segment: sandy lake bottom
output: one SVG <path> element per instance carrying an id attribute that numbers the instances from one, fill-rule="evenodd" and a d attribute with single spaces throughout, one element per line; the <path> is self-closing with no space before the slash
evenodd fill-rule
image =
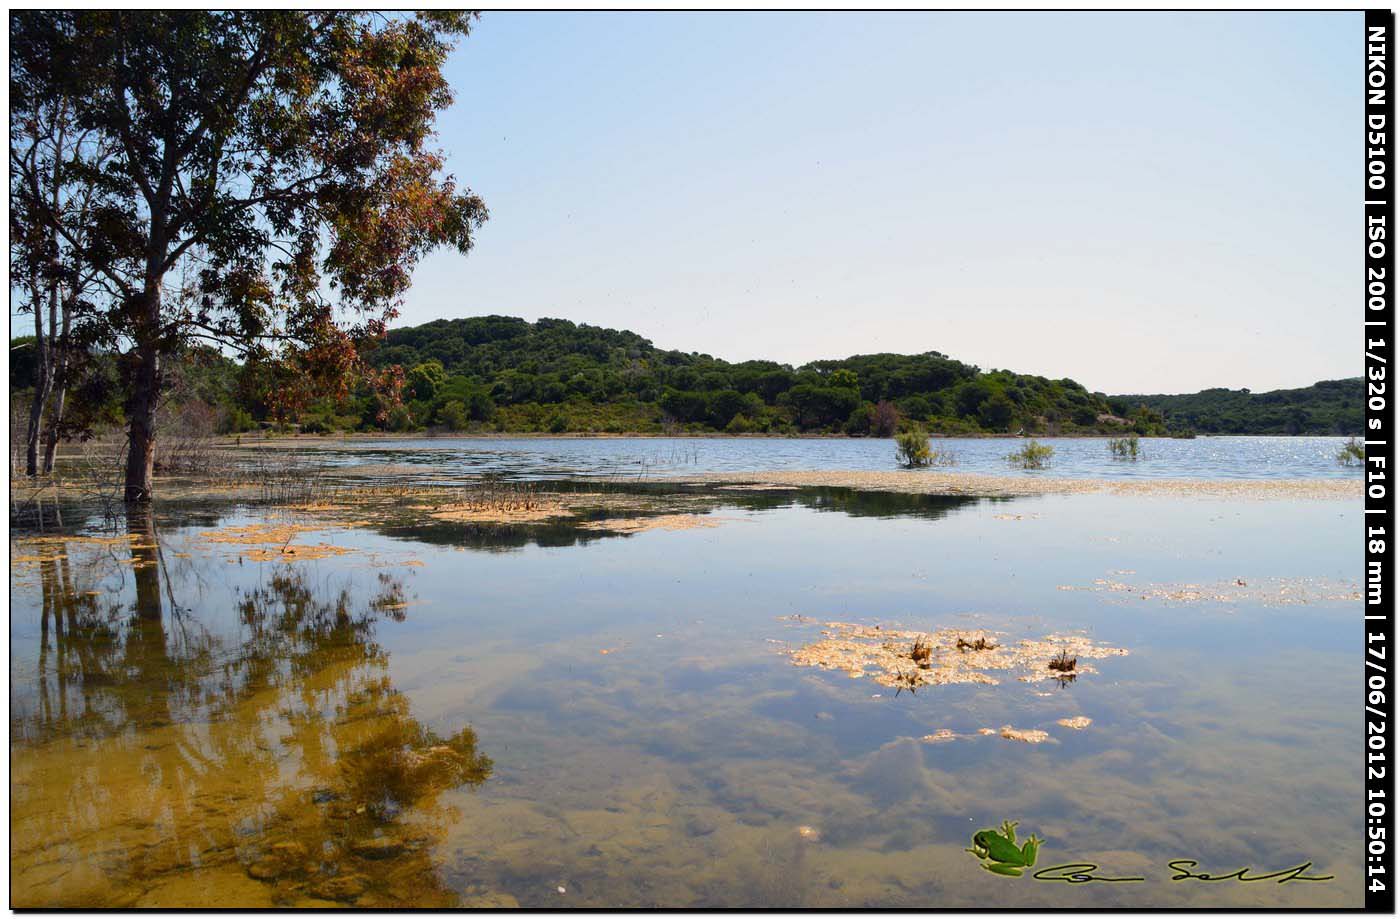
<path id="1" fill-rule="evenodd" d="M 997 499 L 858 493 L 837 488 L 637 490 L 620 504 L 574 495 L 519 509 L 506 523 L 418 500 L 387 514 L 196 503 L 160 506 L 153 520 L 107 526 L 69 514 L 67 532 L 11 535 L 11 906 L 1011 907 L 1358 907 L 1362 904 L 1360 500 L 1241 500 L 1086 494 Z M 1074 884 L 992 874 L 967 850 L 973 833 L 1011 820 L 1043 840 L 1035 868 L 1077 863 L 1142 882 Z M 1214 874 L 1310 866 L 1325 881 L 1175 881 L 1168 863 L 1183 858 Z M 980 677 L 898 684 L 907 642 L 937 634 L 929 669 L 970 666 Z M 1042 650 L 1091 649 L 1073 680 L 1047 673 Z M 960 650 L 962 635 L 997 647 Z"/>

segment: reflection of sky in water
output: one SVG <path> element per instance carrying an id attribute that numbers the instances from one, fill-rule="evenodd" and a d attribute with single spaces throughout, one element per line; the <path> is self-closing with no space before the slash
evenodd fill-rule
<path id="1" fill-rule="evenodd" d="M 716 508 L 721 527 L 593 540 L 583 545 L 479 552 L 356 529 L 334 539 L 375 553 L 325 560 L 307 568 L 329 591 L 348 584 L 368 596 L 383 569 L 403 578 L 409 603 L 404 622 L 379 621 L 374 640 L 388 655 L 386 674 L 420 721 L 445 734 L 471 724 L 496 771 L 482 788 L 443 796 L 458 811 L 432 849 L 448 889 L 479 883 L 531 905 L 1355 905 L 1360 904 L 1356 668 L 1360 624 L 1355 604 L 1170 603 L 1105 592 L 1059 590 L 1104 578 L 1143 585 L 1309 578 L 1356 583 L 1352 547 L 1361 509 L 1351 502 L 1230 502 L 1078 496 L 949 504 L 940 518 L 852 516 L 796 506 Z M 820 637 L 817 625 L 778 620 L 787 614 L 915 627 L 974 627 L 1006 631 L 1008 640 L 1076 628 L 1133 654 L 1095 662 L 1099 672 L 1062 689 L 1051 683 L 932 687 L 910 696 L 834 671 L 793 668 L 779 649 Z M 973 831 L 1012 818 L 1046 839 L 1039 865 L 1094 860 L 1105 874 L 1148 875 L 1148 884 L 1067 887 L 988 875 L 963 851 Z M 172 588 L 195 620 L 235 639 L 230 589 L 268 576 L 273 567 L 204 561 L 198 552 L 174 565 Z M 1170 858 L 1195 858 L 1223 874 L 1241 867 L 1280 868 L 1311 860 L 1335 882 L 1197 885 L 1165 881 Z M 11 626 L 13 719 L 30 708 L 37 623 L 35 591 L 20 585 Z M 927 745 L 913 740 L 943 727 L 962 734 L 1005 724 L 1049 730 L 1055 741 L 1034 747 L 989 736 Z M 1095 720 L 1082 734 L 1056 726 L 1056 719 L 1083 714 Z M 796 835 L 804 824 L 822 835 L 815 843 Z"/>
<path id="2" fill-rule="evenodd" d="M 575 475 L 655 475 L 783 470 L 839 470 L 884 471 L 896 469 L 893 441 L 879 438 L 571 438 L 429 438 L 298 441 L 297 448 L 312 452 L 318 461 L 331 464 L 388 463 L 422 467 L 424 477 L 449 479 L 464 474 L 494 473 L 524 477 L 560 478 Z M 1203 437 L 1192 439 L 1142 439 L 1142 456 L 1136 461 L 1117 460 L 1107 451 L 1105 438 L 1038 438 L 1056 450 L 1049 469 L 1036 474 L 1062 477 L 1228 479 L 1308 478 L 1353 478 L 1359 472 L 1336 462 L 1345 437 Z M 934 446 L 956 457 L 955 471 L 1008 475 L 1007 454 L 1019 449 L 1024 441 L 1004 438 L 937 438 Z"/>

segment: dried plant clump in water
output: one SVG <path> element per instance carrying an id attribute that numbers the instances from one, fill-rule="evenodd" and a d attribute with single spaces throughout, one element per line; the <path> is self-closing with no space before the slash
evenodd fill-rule
<path id="1" fill-rule="evenodd" d="M 900 690 L 935 685 L 975 683 L 994 685 L 1000 682 L 996 674 L 1005 674 L 1026 682 L 1052 678 L 1058 673 L 1047 666 L 1057 653 L 1068 649 L 1076 659 L 1076 669 L 1063 677 L 1094 671 L 1080 661 L 1127 654 L 1127 650 L 1099 645 L 1083 635 L 1055 635 L 1000 645 L 993 638 L 994 633 L 962 630 L 915 631 L 839 622 L 826 622 L 822 638 L 800 648 L 784 650 L 796 665 L 847 672 L 852 678 L 869 677 L 879 684 Z M 928 645 L 929 661 L 910 671 L 911 642 Z"/>
<path id="2" fill-rule="evenodd" d="M 930 665 L 932 653 L 932 645 L 922 636 L 915 639 L 910 655 L 911 660 L 923 668 L 927 669 Z"/>
<path id="3" fill-rule="evenodd" d="M 1014 740 L 1030 744 L 1037 744 L 1049 741 L 1054 742 L 1047 731 L 1036 729 L 1019 729 L 1009 725 L 1004 725 L 999 729 L 981 728 L 974 734 L 959 734 L 949 729 L 940 729 L 919 739 L 926 744 L 942 743 L 962 739 L 974 740 L 981 736 L 999 736 L 1005 739 Z M 1090 723 L 1088 718 L 1061 719 L 1058 724 L 1079 729 Z"/>
<path id="4" fill-rule="evenodd" d="M 1247 500 L 1353 500 L 1362 496 L 1363 484 L 1358 478 L 1266 479 L 1160 479 L 1148 477 L 1105 478 L 1025 477 L 963 472 L 928 471 L 915 477 L 900 471 L 828 471 L 741 473 L 717 472 L 666 478 L 667 483 L 742 484 L 753 481 L 808 487 L 837 487 L 911 494 L 963 495 L 993 497 L 1098 493 L 1189 498 L 1225 498 Z"/>
<path id="5" fill-rule="evenodd" d="M 645 517 L 615 518 L 590 522 L 584 525 L 583 529 L 598 530 L 627 534 L 655 530 L 663 530 L 676 531 L 694 529 L 719 527 L 724 518 L 695 514 L 663 514 Z"/>
<path id="6" fill-rule="evenodd" d="M 961 736 L 949 729 L 943 728 L 935 731 L 920 738 L 921 742 L 926 743 L 941 743 L 956 740 Z"/>
<path id="7" fill-rule="evenodd" d="M 90 535 L 17 536 L 12 542 L 11 566 L 16 567 L 38 563 L 56 561 L 68 557 L 70 552 L 81 547 L 94 547 L 99 549 L 123 546 L 133 550 L 158 548 L 147 535 L 139 532 L 109 537 Z"/>
<path id="8" fill-rule="evenodd" d="M 1092 724 L 1092 719 L 1084 716 L 1076 716 L 1057 720 L 1057 724 L 1075 730 L 1083 730 Z"/>
<path id="9" fill-rule="evenodd" d="M 281 524 L 260 524 L 224 527 L 199 535 L 203 541 L 220 545 L 241 547 L 238 551 L 239 558 L 251 561 L 304 561 L 347 554 L 355 550 L 348 547 L 332 545 L 324 542 L 307 545 L 293 542 L 300 534 L 325 531 L 336 525 L 306 525 L 285 523 Z"/>
<path id="10" fill-rule="evenodd" d="M 937 467 L 950 467 L 958 465 L 958 454 L 953 451 L 946 449 L 932 449 L 930 457 L 929 465 Z"/>
<path id="11" fill-rule="evenodd" d="M 604 496 L 592 493 L 543 492 L 539 483 L 488 480 L 442 490 L 443 496 L 428 504 L 414 505 L 414 509 L 431 511 L 432 518 L 453 522 L 486 523 L 534 523 L 571 515 L 582 502 L 602 500 Z"/>
<path id="12" fill-rule="evenodd" d="M 1053 671 L 1064 673 L 1076 672 L 1077 666 L 1077 657 L 1070 655 L 1067 649 L 1062 650 L 1048 662 L 1048 668 Z"/>
<path id="13" fill-rule="evenodd" d="M 321 559 L 348 554 L 355 550 L 342 546 L 337 546 L 325 543 L 308 545 L 288 545 L 278 549 L 272 548 L 250 549 L 239 556 L 250 561 L 266 562 L 271 561 L 304 561 Z"/>
<path id="14" fill-rule="evenodd" d="M 649 496 L 616 492 L 540 492 L 535 484 L 530 483 L 511 486 L 473 487 L 442 490 L 441 496 L 426 495 L 433 503 L 411 505 L 409 509 L 426 511 L 435 519 L 455 522 L 521 524 L 540 523 L 559 518 L 574 517 L 576 522 L 589 529 L 605 529 L 623 533 L 651 529 L 687 529 L 703 526 L 717 526 L 717 522 L 703 522 L 689 509 L 698 505 L 708 510 L 708 500 L 705 496 L 683 495 Z M 615 517 L 620 513 L 652 514 L 648 517 Z"/>
<path id="15" fill-rule="evenodd" d="M 1123 599 L 1158 600 L 1167 603 L 1250 603 L 1268 607 L 1300 605 L 1318 602 L 1344 602 L 1359 601 L 1362 595 L 1359 583 L 1319 578 L 1235 578 L 1211 584 L 1152 584 L 1144 587 L 1105 578 L 1096 579 L 1091 586 L 1059 585 L 1058 590 L 1101 592 L 1123 595 Z"/>
<path id="16" fill-rule="evenodd" d="M 487 482 L 462 489 L 454 501 L 445 506 L 436 505 L 432 518 L 454 522 L 490 522 L 523 523 L 542 521 L 571 514 L 571 508 L 557 495 L 541 495 L 535 483 L 511 483 Z"/>
<path id="17" fill-rule="evenodd" d="M 1031 729 L 1017 729 L 1009 725 L 1004 725 L 1000 730 L 1000 736 L 1006 739 L 1015 740 L 1030 744 L 1037 744 L 1042 743 L 1050 739 L 1049 734 L 1043 730 Z"/>
<path id="18" fill-rule="evenodd" d="M 906 689 L 913 694 L 917 693 L 917 688 L 920 682 L 919 674 L 916 670 L 912 672 L 901 672 L 897 673 L 895 678 L 896 696 Z"/>

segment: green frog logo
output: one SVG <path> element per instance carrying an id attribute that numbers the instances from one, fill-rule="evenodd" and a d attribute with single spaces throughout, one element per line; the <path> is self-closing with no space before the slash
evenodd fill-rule
<path id="1" fill-rule="evenodd" d="M 1033 834 L 1019 846 L 1016 834 L 1017 822 L 1006 820 L 999 829 L 982 829 L 973 834 L 971 847 L 964 850 L 977 858 L 985 870 L 1002 876 L 1021 877 L 1025 870 L 1035 868 L 1040 847 L 1045 842 Z M 1281 884 L 1289 882 L 1325 882 L 1335 880 L 1335 875 L 1309 875 L 1304 873 L 1313 868 L 1313 862 L 1309 861 L 1282 870 L 1258 872 L 1250 865 L 1228 873 L 1214 873 L 1198 870 L 1200 863 L 1192 858 L 1177 858 L 1165 863 L 1172 872 L 1167 879 L 1173 882 L 1234 882 L 1247 883 L 1271 881 Z M 1077 885 L 1091 883 L 1141 883 L 1147 879 L 1143 876 L 1112 876 L 1099 874 L 1099 864 L 1087 861 L 1079 861 L 1036 869 L 1032 874 L 1033 880 Z"/>
<path id="2" fill-rule="evenodd" d="M 973 834 L 971 847 L 965 850 L 982 860 L 982 868 L 999 875 L 1020 877 L 1025 869 L 1035 865 L 1039 847 L 1044 841 L 1032 834 L 1018 849 L 1015 829 L 1018 822 L 1004 821 L 999 832 L 992 829 L 983 829 Z"/>

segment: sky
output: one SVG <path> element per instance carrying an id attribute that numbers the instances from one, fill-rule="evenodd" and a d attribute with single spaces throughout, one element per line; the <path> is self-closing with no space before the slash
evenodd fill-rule
<path id="1" fill-rule="evenodd" d="M 558 318 L 639 332 L 660 347 L 793 364 L 860 353 L 937 351 L 981 367 L 1076 379 L 1092 390 L 1114 393 L 1183 392 L 1214 386 L 1260 391 L 1361 374 L 1361 13 L 698 13 L 502 13 L 486 13 L 446 67 L 457 100 L 437 122 L 450 173 L 485 198 L 491 214 L 470 254 L 435 252 L 419 266 L 398 325 L 484 314 Z"/>

